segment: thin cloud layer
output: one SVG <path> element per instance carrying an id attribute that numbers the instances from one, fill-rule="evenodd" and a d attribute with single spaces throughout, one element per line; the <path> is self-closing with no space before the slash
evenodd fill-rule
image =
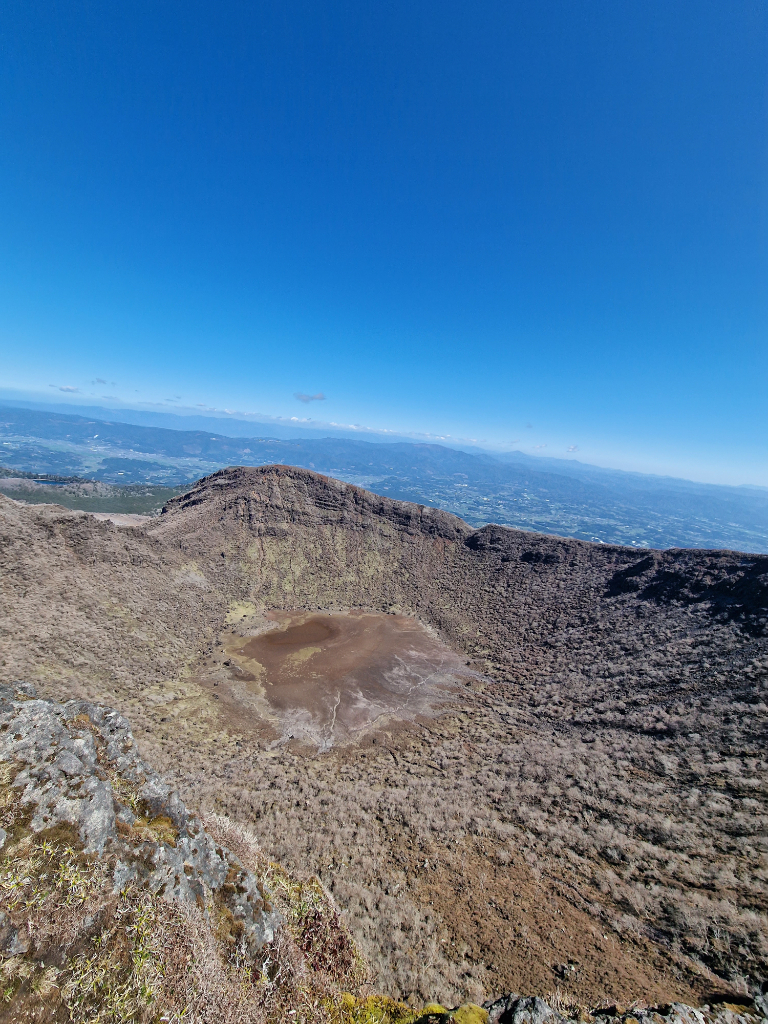
<path id="1" fill-rule="evenodd" d="M 318 394 L 310 395 L 302 393 L 295 393 L 294 397 L 305 404 L 314 401 L 323 401 L 327 397 L 321 392 L 316 393 Z"/>

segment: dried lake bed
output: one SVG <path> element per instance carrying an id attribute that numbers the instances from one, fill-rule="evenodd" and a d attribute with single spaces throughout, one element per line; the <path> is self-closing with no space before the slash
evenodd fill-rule
<path id="1" fill-rule="evenodd" d="M 280 740 L 304 741 L 323 750 L 359 738 L 375 730 L 402 722 L 432 717 L 477 674 L 468 668 L 464 659 L 417 619 L 403 615 L 354 611 L 339 613 L 268 611 L 251 635 L 233 634 L 225 643 L 230 680 L 219 691 L 230 717 L 238 704 L 276 731 Z"/>

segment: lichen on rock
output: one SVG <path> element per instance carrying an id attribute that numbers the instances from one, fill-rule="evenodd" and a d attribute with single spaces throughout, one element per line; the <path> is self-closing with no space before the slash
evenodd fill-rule
<path id="1" fill-rule="evenodd" d="M 539 997 L 526 997 L 515 994 L 510 994 L 493 1001 L 487 1002 L 484 1007 L 488 1012 L 489 1024 L 756 1024 L 765 1016 L 758 1000 L 746 1002 L 742 1005 L 734 1005 L 722 1002 L 697 1008 L 680 1003 L 673 1003 L 663 1006 L 651 1006 L 641 1003 L 634 1003 L 630 1009 L 622 1009 L 615 1005 L 605 1005 L 594 1008 L 571 1006 L 563 1007 L 561 1013 Z"/>
<path id="2" fill-rule="evenodd" d="M 222 911 L 228 913 L 252 954 L 273 939 L 282 919 L 264 897 L 257 881 L 226 848 L 219 847 L 160 776 L 139 756 L 128 722 L 115 710 L 77 699 L 63 704 L 37 698 L 34 688 L 24 683 L 0 686 L 0 761 L 16 767 L 13 784 L 20 806 L 29 812 L 31 832 L 40 833 L 66 823 L 76 828 L 84 853 L 107 859 L 116 893 L 135 882 L 164 898 L 207 908 L 213 896 Z"/>

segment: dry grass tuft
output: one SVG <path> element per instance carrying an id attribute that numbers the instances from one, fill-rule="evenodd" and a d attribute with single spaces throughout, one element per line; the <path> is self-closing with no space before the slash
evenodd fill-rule
<path id="1" fill-rule="evenodd" d="M 132 829 L 138 839 L 142 841 L 160 842 L 175 848 L 178 835 L 178 830 L 170 818 L 161 814 L 150 819 L 146 816 L 140 816 L 133 822 Z"/>
<path id="2" fill-rule="evenodd" d="M 10 836 L 0 854 L 0 904 L 20 940 L 17 954 L 4 958 L 0 971 L 0 1020 L 21 1021 L 66 1019 L 78 1024 L 141 1024 L 194 1021 L 203 1024 L 265 1024 L 286 1020 L 335 1024 L 367 1024 L 410 1021 L 416 1014 L 391 1002 L 353 996 L 369 971 L 340 919 L 334 901 L 316 877 L 298 881 L 276 865 L 264 860 L 252 834 L 219 815 L 215 820 L 216 837 L 238 851 L 253 869 L 260 870 L 263 890 L 270 886 L 287 924 L 255 960 L 248 952 L 240 924 L 222 902 L 210 893 L 204 908 L 169 902 L 134 884 L 114 894 L 106 861 L 85 855 L 73 830 L 65 825 L 35 835 L 12 789 L 14 770 L 1 766 L 5 785 L 0 786 L 0 824 Z M 169 822 L 157 818 L 136 824 L 134 830 L 155 841 L 169 842 Z"/>

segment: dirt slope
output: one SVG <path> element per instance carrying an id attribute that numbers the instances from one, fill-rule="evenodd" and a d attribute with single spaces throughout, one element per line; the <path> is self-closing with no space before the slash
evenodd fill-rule
<path id="1" fill-rule="evenodd" d="M 145 755 L 174 776 L 187 798 L 242 818 L 258 831 L 264 847 L 295 871 L 317 871 L 336 894 L 364 951 L 378 969 L 377 985 L 395 995 L 444 993 L 446 1002 L 510 991 L 568 989 L 583 998 L 703 998 L 712 989 L 753 985 L 768 973 L 766 809 L 768 558 L 729 552 L 641 552 L 490 527 L 476 531 L 447 513 L 386 499 L 290 466 L 227 470 L 201 481 L 148 526 L 130 530 L 51 506 L 23 507 L 0 497 L 2 678 L 26 677 L 51 696 L 102 699 L 130 715 Z M 230 653 L 268 609 L 357 609 L 416 615 L 484 675 L 434 721 L 405 723 L 359 745 L 322 753 L 291 743 L 274 746 L 239 701 L 242 686 Z"/>

